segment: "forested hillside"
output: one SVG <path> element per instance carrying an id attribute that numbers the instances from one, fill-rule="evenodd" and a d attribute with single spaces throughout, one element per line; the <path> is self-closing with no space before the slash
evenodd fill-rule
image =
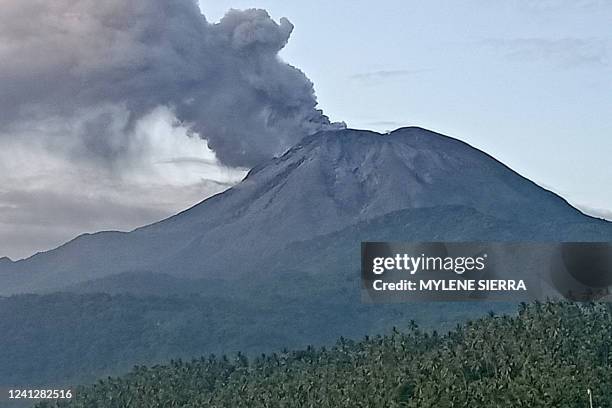
<path id="1" fill-rule="evenodd" d="M 274 302 L 251 291 L 251 299 L 232 296 L 204 296 L 200 295 L 135 297 L 131 295 L 77 294 L 23 295 L 0 299 L 0 383 L 16 386 L 40 386 L 88 383 L 100 377 L 127 373 L 135 364 L 155 364 L 175 358 L 189 359 L 211 353 L 230 353 L 240 351 L 251 356 L 260 353 L 287 348 L 301 348 L 309 344 L 332 345 L 339 334 L 356 339 L 366 334 L 385 332 L 394 325 L 405 328 L 413 318 L 426 327 L 452 327 L 458 322 L 483 315 L 483 304 L 469 302 L 451 307 L 446 303 L 394 305 L 370 305 L 357 303 L 353 307 L 333 292 L 328 297 L 312 296 L 307 292 L 298 297 L 289 295 L 276 297 Z M 503 304 L 507 311 L 511 306 Z"/>
<path id="2" fill-rule="evenodd" d="M 612 407 L 612 308 L 607 304 L 580 305 L 564 303 L 522 305 L 516 315 L 491 316 L 460 326 L 444 335 L 422 330 L 415 326 L 403 332 L 396 330 L 384 336 L 367 337 L 358 342 L 342 339 L 329 349 L 309 347 L 300 351 L 274 353 L 250 359 L 242 355 L 205 357 L 191 362 L 173 361 L 169 365 L 135 368 L 128 376 L 107 379 L 77 390 L 77 398 L 69 403 L 52 404 L 44 403 L 37 407 L 117 407 L 234 407 L 420 407 L 589 407 L 588 389 L 592 391 L 593 407 Z"/>

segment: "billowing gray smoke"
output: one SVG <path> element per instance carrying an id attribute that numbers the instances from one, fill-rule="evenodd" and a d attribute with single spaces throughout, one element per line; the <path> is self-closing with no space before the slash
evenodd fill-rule
<path id="1" fill-rule="evenodd" d="M 222 163 L 232 166 L 250 167 L 288 148 L 305 135 L 323 129 L 342 125 L 333 123 L 317 108 L 313 85 L 301 71 L 279 60 L 278 53 L 286 45 L 294 26 L 285 18 L 278 24 L 263 10 L 230 11 L 218 24 L 208 23 L 193 0 L 0 0 L 0 134 L 9 135 L 16 125 L 37 120 L 72 118 L 80 113 L 99 110 L 106 106 L 120 106 L 129 117 L 118 124 L 111 115 L 95 115 L 78 129 L 89 154 L 111 159 L 124 153 L 130 147 L 129 134 L 137 120 L 161 105 L 170 107 L 181 122 L 206 139 Z"/>

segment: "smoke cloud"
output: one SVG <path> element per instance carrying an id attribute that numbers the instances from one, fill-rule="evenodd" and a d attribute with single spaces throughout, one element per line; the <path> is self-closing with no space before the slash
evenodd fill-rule
<path id="1" fill-rule="evenodd" d="M 134 139 L 137 123 L 161 107 L 171 112 L 182 126 L 204 139 L 222 164 L 234 167 L 250 167 L 285 150 L 310 133 L 344 125 L 333 123 L 319 110 L 311 81 L 298 69 L 281 61 L 278 56 L 292 33 L 293 25 L 284 17 L 277 23 L 263 10 L 230 11 L 219 23 L 208 23 L 194 0 L 27 0 L 0 0 L 0 137 L 37 133 L 53 148 L 70 150 L 70 155 L 114 164 L 148 149 Z"/>

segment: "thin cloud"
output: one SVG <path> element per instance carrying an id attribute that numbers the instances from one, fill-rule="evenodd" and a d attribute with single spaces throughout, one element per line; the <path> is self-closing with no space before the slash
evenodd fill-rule
<path id="1" fill-rule="evenodd" d="M 66 195 L 66 186 L 53 187 L 51 177 L 39 188 L 31 189 L 14 186 L 9 193 L 0 193 L 0 201 L 5 203 L 0 213 L 0 257 L 7 256 L 13 259 L 24 258 L 37 252 L 54 248 L 85 232 L 96 232 L 102 230 L 130 230 L 163 219 L 189 207 L 207 197 L 227 189 L 229 184 L 213 180 L 207 180 L 186 186 L 166 185 L 151 186 L 133 185 L 117 187 L 110 184 L 102 183 L 86 187 L 76 174 L 63 182 L 78 185 L 81 191 Z"/>
<path id="2" fill-rule="evenodd" d="M 0 255 L 17 259 L 56 247 L 82 233 L 103 230 L 128 230 L 163 219 L 235 184 L 245 176 L 245 170 L 228 168 L 220 163 L 205 141 L 189 134 L 188 129 L 175 123 L 171 110 L 160 109 L 136 123 L 132 138 L 140 147 L 141 153 L 118 173 L 94 161 L 74 158 L 63 149 L 52 149 L 38 133 L 29 131 L 11 138 L 0 136 Z M 53 136 L 52 129 L 47 129 L 46 137 Z M 63 136 L 62 141 L 66 142 L 71 139 Z"/>
<path id="3" fill-rule="evenodd" d="M 502 53 L 506 58 L 521 61 L 545 61 L 562 68 L 570 68 L 587 66 L 596 67 L 606 67 L 610 65 L 610 55 L 612 47 L 609 40 L 597 38 L 566 38 L 558 39 L 536 38 L 520 38 L 518 39 L 491 39 L 484 42 L 485 46 Z"/>
<path id="4" fill-rule="evenodd" d="M 373 81 L 402 78 L 415 75 L 420 74 L 431 71 L 431 69 L 413 69 L 411 70 L 405 69 L 403 70 L 381 70 L 362 73 L 355 74 L 350 76 L 351 79 L 363 81 Z"/>

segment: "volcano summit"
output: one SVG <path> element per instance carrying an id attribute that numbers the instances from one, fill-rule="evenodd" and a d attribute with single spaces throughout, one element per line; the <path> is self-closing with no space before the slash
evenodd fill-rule
<path id="1" fill-rule="evenodd" d="M 396 240 L 560 240 L 594 240 L 612 237 L 612 224 L 585 216 L 558 196 L 523 177 L 485 153 L 458 140 L 411 126 L 385 134 L 351 129 L 321 132 L 306 138 L 282 156 L 252 169 L 241 183 L 173 217 L 128 233 L 110 232 L 83 235 L 56 249 L 13 263 L 0 263 L 0 280 L 4 293 L 34 292 L 63 289 L 127 273 L 156 273 L 179 279 L 209 279 L 230 281 L 259 274 L 262 267 L 270 273 L 280 273 L 290 265 L 278 264 L 294 245 L 319 241 L 332 234 L 340 234 L 339 241 L 357 245 L 359 239 L 370 240 L 374 237 L 348 231 L 376 225 L 381 229 L 387 215 L 418 217 L 410 225 L 404 224 L 393 228 Z M 325 270 L 334 270 L 334 262 L 331 258 Z M 306 256 L 321 256 L 318 252 Z"/>

